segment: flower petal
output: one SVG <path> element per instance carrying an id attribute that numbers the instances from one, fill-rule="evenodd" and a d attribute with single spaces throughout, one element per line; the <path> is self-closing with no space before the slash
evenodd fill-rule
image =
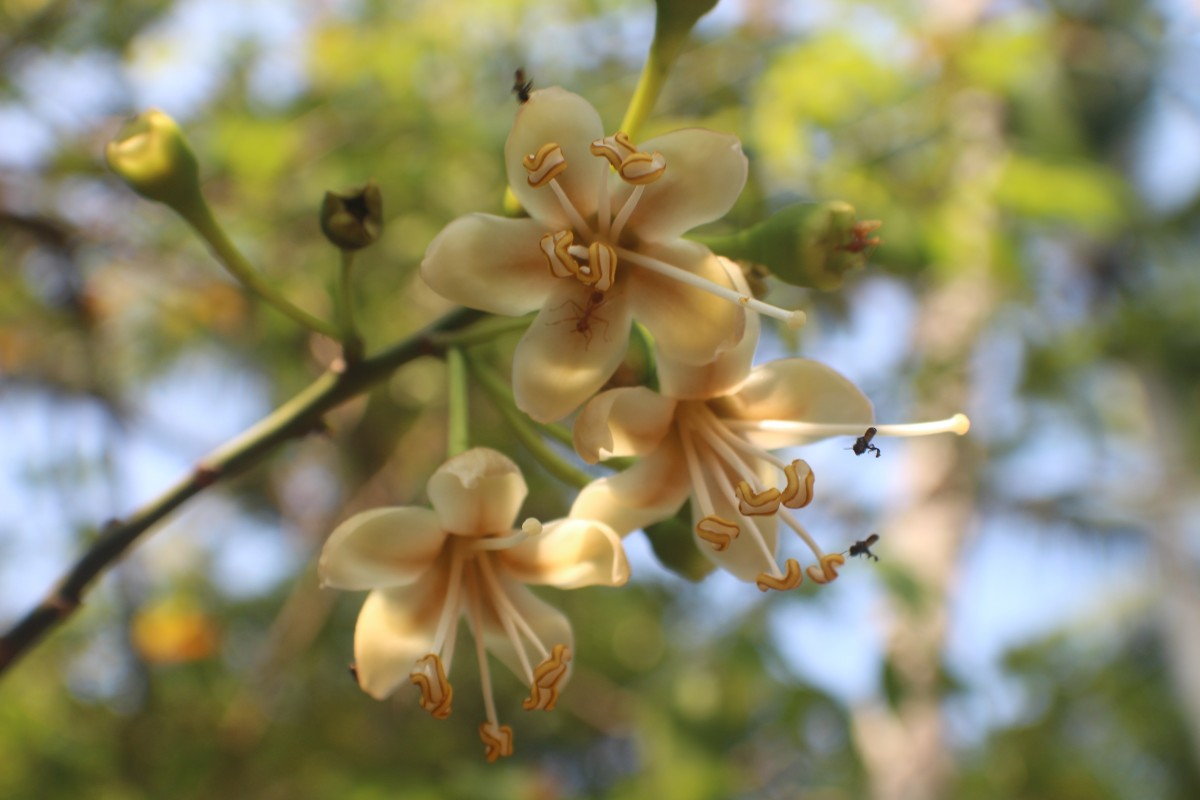
<path id="1" fill-rule="evenodd" d="M 531 217 L 558 230 L 572 227 L 556 195 L 550 187 L 532 188 L 528 182 L 528 173 L 523 164 L 524 157 L 535 153 L 545 144 L 555 142 L 561 147 L 568 168 L 556 179 L 580 214 L 586 219 L 595 213 L 601 187 L 606 177 L 608 162 L 591 154 L 590 143 L 603 137 L 603 124 L 597 111 L 583 97 L 556 87 L 532 92 L 529 100 L 521 105 L 505 146 L 505 159 L 510 187 Z"/>
<path id="2" fill-rule="evenodd" d="M 868 398 L 849 380 L 828 366 L 808 359 L 792 358 L 773 361 L 755 368 L 746 382 L 736 393 L 713 402 L 719 416 L 761 421 L 775 420 L 862 426 L 864 430 L 874 419 L 873 408 Z M 744 432 L 747 438 L 758 446 L 773 449 L 812 442 L 827 437 L 818 435 L 803 435 L 786 431 L 751 430 Z"/>
<path id="3" fill-rule="evenodd" d="M 355 666 L 360 687 L 376 699 L 383 699 L 407 682 L 416 660 L 431 652 L 438 621 L 446 595 L 447 570 L 433 570 L 419 581 L 409 586 L 374 591 L 369 594 L 358 617 L 354 641 Z"/>
<path id="4" fill-rule="evenodd" d="M 549 230 L 542 224 L 532 219 L 510 219 L 484 214 L 470 214 L 452 221 L 430 242 L 421 265 L 421 277 L 438 294 L 461 305 L 501 315 L 514 316 L 525 314 L 541 306 L 554 283 L 540 248 L 540 239 Z"/>
<path id="5" fill-rule="evenodd" d="M 629 567 L 619 536 L 605 524 L 589 520 L 568 518 L 547 523 L 541 533 L 505 550 L 497 551 L 497 557 L 513 578 L 527 584 L 550 585 L 560 589 L 570 589 L 593 585 L 620 586 L 628 581 Z"/>
<path id="6" fill-rule="evenodd" d="M 740 305 L 636 265 L 628 274 L 629 294 L 635 318 L 649 329 L 662 356 L 694 366 L 709 363 L 719 354 L 736 346 L 743 338 L 746 328 L 746 312 Z M 671 244 L 640 248 L 642 254 L 667 263 L 724 287 L 733 287 L 732 281 L 718 257 L 701 244 L 679 240 Z"/>
<path id="7" fill-rule="evenodd" d="M 604 295 L 605 301 L 599 306 L 590 305 L 593 292 L 575 280 L 564 280 L 517 345 L 513 359 L 513 389 L 517 407 L 539 422 L 550 422 L 560 419 L 573 411 L 597 391 L 619 366 L 626 353 L 630 327 L 630 305 L 623 289 L 615 288 Z"/>
<path id="8" fill-rule="evenodd" d="M 638 144 L 639 150 L 646 152 L 661 152 L 666 160 L 666 169 L 661 178 L 646 186 L 644 194 L 627 224 L 629 229 L 643 242 L 668 242 L 697 226 L 722 218 L 734 204 L 745 184 L 748 172 L 748 163 L 736 136 L 702 129 L 685 129 L 672 132 Z M 633 187 L 621 189 L 613 201 L 613 208 L 620 208 Z"/>
<path id="9" fill-rule="evenodd" d="M 416 507 L 375 508 L 358 514 L 340 524 L 325 542 L 318 564 L 318 572 L 323 586 L 346 590 L 362 590 L 409 585 L 425 573 L 441 551 L 447 537 L 436 515 L 431 509 Z"/>
<path id="10" fill-rule="evenodd" d="M 761 321 L 758 313 L 747 310 L 745 331 L 737 346 L 720 354 L 708 364 L 694 365 L 680 362 L 661 356 L 656 363 L 661 392 L 666 396 L 679 399 L 709 399 L 733 392 L 749 375 L 761 328 Z M 726 258 L 717 257 L 737 290 L 748 294 L 750 290 L 740 267 Z"/>
<path id="11" fill-rule="evenodd" d="M 509 533 L 529 490 L 517 465 L 505 455 L 487 448 L 474 448 L 445 462 L 428 481 L 427 492 L 442 527 L 447 531 L 456 534 L 478 536 Z"/>
<path id="12" fill-rule="evenodd" d="M 582 489 L 571 508 L 570 517 L 602 521 L 621 536 L 673 516 L 687 497 L 690 487 L 686 468 L 677 437 L 674 433 L 664 439 L 659 448 L 628 469 L 614 475 L 594 481 Z"/>
<path id="13" fill-rule="evenodd" d="M 569 620 L 563 613 L 538 598 L 523 584 L 505 575 L 503 571 L 497 571 L 497 583 L 515 612 L 523 618 L 546 649 L 548 655 L 558 643 L 573 651 L 573 631 Z M 482 596 L 483 622 L 483 635 L 486 649 L 503 663 L 524 683 L 528 681 L 512 640 L 502 624 L 496 600 L 489 585 Z M 531 666 L 536 666 L 543 657 L 539 650 L 521 636 L 521 642 L 527 653 Z"/>
<path id="14" fill-rule="evenodd" d="M 615 456 L 643 455 L 655 449 L 669 430 L 674 419 L 675 401 L 644 387 L 623 387 L 603 392 L 590 400 L 577 417 L 573 428 L 575 449 L 584 461 L 593 464 L 600 460 Z"/>

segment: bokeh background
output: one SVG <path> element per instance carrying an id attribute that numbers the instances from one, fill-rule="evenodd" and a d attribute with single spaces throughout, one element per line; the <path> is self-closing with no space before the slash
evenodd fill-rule
<path id="1" fill-rule="evenodd" d="M 662 798 L 1180 798 L 1200 798 L 1200 270 L 1200 11 L 1193 0 L 877 0 L 724 0 L 699 25 L 662 95 L 647 133 L 695 124 L 739 134 L 750 157 L 750 184 L 720 232 L 746 226 L 795 199 L 842 199 L 885 224 L 869 265 L 837 291 L 794 294 L 811 318 L 799 337 L 766 336 L 758 360 L 794 353 L 826 360 L 872 396 L 881 422 L 932 419 L 965 410 L 975 425 L 965 439 L 882 440 L 883 458 L 854 459 L 837 440 L 802 451 L 820 479 L 806 525 L 831 550 L 878 531 L 878 563 L 852 563 L 832 586 L 767 597 L 720 574 L 692 584 L 659 567 L 640 534 L 627 540 L 636 577 L 626 590 L 586 589 L 554 597 L 576 623 L 577 671 L 555 714 L 523 715 L 515 678 L 499 674 L 502 717 L 516 728 L 516 756 L 487 766 L 474 729 L 482 715 L 469 658 L 455 665 L 455 716 L 435 723 L 408 693 L 382 704 L 360 693 L 346 672 L 359 597 L 317 590 L 312 559 L 332 526 L 357 509 L 422 500 L 424 481 L 444 455 L 445 381 L 441 362 L 421 359 L 329 418 L 331 433 L 287 445 L 261 469 L 201 496 L 142 542 L 90 595 L 84 609 L 0 680 L 0 798 Z M 416 329 L 449 307 L 423 287 L 415 271 L 428 240 L 460 213 L 500 210 L 513 69 L 587 95 L 611 128 L 622 118 L 653 33 L 654 7 L 645 0 L 333 0 L 322 2 L 204 0 L 0 0 L 0 623 L 33 605 L 104 524 L 159 494 L 200 458 L 304 386 L 334 354 L 233 284 L 170 211 L 138 199 L 102 166 L 102 148 L 127 114 L 157 105 L 182 122 L 201 161 L 206 194 L 234 239 L 299 305 L 327 314 L 338 258 L 320 236 L 315 215 L 322 193 L 376 178 L 385 193 L 386 236 L 358 263 L 358 309 L 368 340 L 378 347 Z M 474 434 L 521 460 L 533 489 L 525 512 L 547 519 L 565 510 L 571 495 L 529 460 L 479 394 L 473 405 Z"/>

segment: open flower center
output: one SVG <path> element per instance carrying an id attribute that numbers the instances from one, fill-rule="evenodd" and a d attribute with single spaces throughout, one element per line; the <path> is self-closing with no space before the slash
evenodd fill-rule
<path id="1" fill-rule="evenodd" d="M 861 436 L 867 423 L 851 425 L 769 420 L 732 419 L 719 416 L 706 401 L 681 401 L 675 414 L 694 497 L 703 516 L 696 526 L 696 534 L 717 551 L 724 551 L 742 534 L 750 537 L 763 565 L 755 581 L 761 591 L 794 589 L 801 584 L 805 574 L 819 585 L 838 578 L 838 568 L 845 563 L 845 553 L 826 553 L 790 512 L 806 507 L 812 500 L 815 476 L 805 460 L 784 461 L 750 440 L 752 432 L 790 432 L 806 438 L 846 435 Z M 792 529 L 811 550 L 816 561 L 802 571 L 797 559 L 788 558 L 781 567 L 773 549 L 752 518 L 773 516 Z M 877 436 L 918 436 L 942 433 L 965 434 L 970 424 L 965 415 L 957 414 L 947 420 L 906 425 L 879 425 L 874 428 Z M 732 517 L 720 515 L 714 497 L 723 498 L 722 508 L 737 508 Z M 774 484 L 762 477 L 773 473 L 779 478 Z"/>
<path id="2" fill-rule="evenodd" d="M 544 642 L 507 592 L 500 576 L 501 566 L 495 551 L 508 548 L 531 535 L 539 534 L 542 526 L 534 520 L 527 520 L 522 530 L 512 534 L 484 537 L 450 536 L 444 557 L 450 559 L 449 580 L 430 653 L 416 660 L 409 678 L 421 691 L 420 706 L 436 718 L 444 719 L 450 716 L 454 690 L 447 676 L 453 660 L 459 619 L 465 617 L 474 639 L 486 718 L 479 728 L 488 762 L 513 753 L 513 735 L 510 727 L 499 722 L 485 647 L 485 620 L 498 619 L 517 658 L 524 681 L 530 688 L 530 696 L 522 704 L 526 710 L 552 710 L 556 705 L 561 687 L 566 678 L 572 654 L 566 642 Z"/>
<path id="3" fill-rule="evenodd" d="M 661 259 L 648 256 L 636 250 L 636 242 L 623 240 L 630 219 L 643 200 L 647 187 L 662 178 L 668 166 L 662 153 L 640 151 L 624 132 L 617 133 L 590 143 L 592 155 L 606 160 L 621 182 L 601 180 L 594 226 L 575 205 L 557 179 L 569 166 L 561 147 L 556 142 L 548 142 L 523 160 L 529 186 L 553 192 L 572 227 L 545 234 L 540 241 L 540 249 L 554 277 L 575 279 L 593 291 L 606 292 L 617 282 L 618 267 L 635 266 L 712 294 L 733 303 L 779 319 L 796 329 L 805 323 L 803 311 L 784 309 L 761 301 L 751 295 L 709 280 Z M 633 187 L 614 214 L 616 193 L 622 182 Z"/>

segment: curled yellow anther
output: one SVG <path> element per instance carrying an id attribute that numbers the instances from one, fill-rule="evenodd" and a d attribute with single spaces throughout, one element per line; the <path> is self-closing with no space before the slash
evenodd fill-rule
<path id="1" fill-rule="evenodd" d="M 738 525 L 715 515 L 706 515 L 696 526 L 696 531 L 698 536 L 713 545 L 715 551 L 722 551 L 727 548 L 734 538 L 739 535 L 740 529 Z"/>
<path id="2" fill-rule="evenodd" d="M 535 154 L 526 155 L 523 161 L 523 165 L 529 174 L 527 180 L 530 186 L 537 188 L 544 186 L 560 174 L 568 167 L 561 148 L 557 143 L 550 142 L 541 146 Z"/>
<path id="3" fill-rule="evenodd" d="M 497 724 L 489 722 L 484 722 L 479 725 L 479 734 L 485 746 L 485 757 L 489 763 L 495 762 L 498 758 L 511 756 L 513 752 L 513 734 L 510 726 Z"/>
<path id="4" fill-rule="evenodd" d="M 838 553 L 832 553 L 821 556 L 819 565 L 809 565 L 806 571 L 811 579 L 818 584 L 829 583 L 838 577 L 837 567 L 845 564 L 845 559 L 843 555 Z"/>
<path id="5" fill-rule="evenodd" d="M 414 669 L 410 674 L 410 680 L 421 690 L 420 706 L 437 719 L 445 719 L 450 715 L 453 696 L 453 689 L 447 678 L 441 659 L 436 654 L 428 654 L 417 661 Z"/>
<path id="6" fill-rule="evenodd" d="M 777 577 L 761 572 L 756 579 L 756 584 L 760 591 L 765 592 L 771 589 L 782 591 L 794 589 L 803 582 L 803 573 L 798 562 L 794 559 L 788 559 L 785 564 L 786 571 L 784 577 Z"/>
<path id="7" fill-rule="evenodd" d="M 590 284 L 598 291 L 604 292 L 611 288 L 615 280 L 617 261 L 616 250 L 611 245 L 597 241 L 589 245 L 588 252 L 589 276 L 591 280 Z M 580 277 L 585 284 L 589 284 L 589 281 L 585 281 Z"/>
<path id="8" fill-rule="evenodd" d="M 618 167 L 618 172 L 623 180 L 634 185 L 643 185 L 652 183 L 659 179 L 665 171 L 666 167 L 665 157 L 659 152 L 650 153 L 636 152 L 626 157 Z"/>
<path id="9" fill-rule="evenodd" d="M 528 710 L 551 710 L 555 707 L 561 687 L 567 678 L 568 664 L 571 659 L 570 650 L 563 644 L 554 645 L 552 654 L 535 668 L 530 697 L 523 701 L 523 709 Z"/>
<path id="10" fill-rule="evenodd" d="M 574 233 L 568 230 L 544 234 L 540 240 L 540 248 L 548 263 L 551 273 L 556 277 L 567 277 L 578 275 L 580 267 L 577 261 L 569 251 L 574 239 Z"/>
<path id="11" fill-rule="evenodd" d="M 784 468 L 787 483 L 781 495 L 783 505 L 795 509 L 803 508 L 810 503 L 813 497 L 813 488 L 815 476 L 808 464 L 803 460 L 797 459 Z"/>
<path id="12" fill-rule="evenodd" d="M 636 147 L 625 132 L 618 131 L 614 135 L 593 141 L 590 145 L 590 150 L 593 155 L 606 158 L 614 169 L 619 169 L 626 157 L 638 151 Z"/>
<path id="13" fill-rule="evenodd" d="M 773 487 L 758 493 L 753 492 L 748 482 L 743 480 L 736 486 L 735 493 L 739 501 L 739 511 L 746 516 L 763 515 L 771 515 L 777 512 L 780 502 L 780 491 Z"/>

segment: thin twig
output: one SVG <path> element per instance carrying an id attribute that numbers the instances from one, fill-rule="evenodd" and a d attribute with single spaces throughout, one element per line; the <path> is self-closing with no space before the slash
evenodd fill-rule
<path id="1" fill-rule="evenodd" d="M 73 614 L 93 580 L 127 550 L 145 532 L 198 493 L 219 481 L 259 464 L 286 441 L 320 429 L 323 415 L 388 376 L 398 367 L 419 357 L 444 351 L 435 335 L 462 328 L 483 317 L 479 311 L 459 309 L 379 354 L 361 361 L 339 364 L 245 432 L 200 460 L 191 472 L 171 488 L 124 519 L 107 522 L 100 535 L 40 603 L 0 638 L 0 674 L 52 629 Z"/>

